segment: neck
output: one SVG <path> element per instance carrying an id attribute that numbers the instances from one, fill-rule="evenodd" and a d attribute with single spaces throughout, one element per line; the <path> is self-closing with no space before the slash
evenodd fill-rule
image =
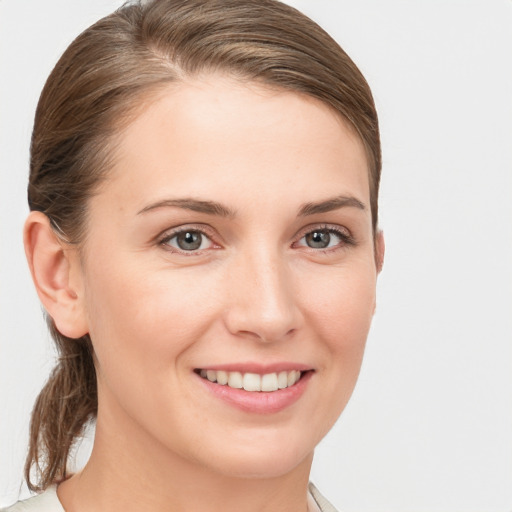
<path id="1" fill-rule="evenodd" d="M 224 474 L 211 468 L 198 465 L 194 460 L 188 460 L 169 450 L 154 440 L 145 438 L 135 431 L 112 434 L 113 430 L 98 420 L 93 450 L 90 459 L 84 469 L 59 486 L 58 496 L 67 512 L 81 512 L 85 510 L 155 512 L 186 510 L 192 512 L 288 512 L 307 511 L 307 489 L 313 454 L 309 455 L 290 471 L 282 475 L 267 477 L 254 477 L 234 474 Z"/>

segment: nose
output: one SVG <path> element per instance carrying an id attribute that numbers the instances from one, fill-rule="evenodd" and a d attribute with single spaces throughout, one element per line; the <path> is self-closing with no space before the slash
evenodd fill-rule
<path id="1" fill-rule="evenodd" d="M 303 319 L 290 269 L 285 261 L 277 255 L 265 254 L 260 253 L 240 258 L 235 268 L 231 268 L 229 282 L 230 293 L 224 318 L 227 328 L 232 334 L 265 342 L 274 342 L 285 339 L 301 327 Z"/>

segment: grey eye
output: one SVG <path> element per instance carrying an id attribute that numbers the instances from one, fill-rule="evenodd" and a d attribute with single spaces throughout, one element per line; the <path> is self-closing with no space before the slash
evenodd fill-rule
<path id="1" fill-rule="evenodd" d="M 346 245 L 352 245 L 353 243 L 349 236 L 333 228 L 324 228 L 320 227 L 318 228 L 306 233 L 295 245 L 299 247 L 307 247 L 311 249 L 334 249 L 337 247 L 342 247 Z"/>
<path id="2" fill-rule="evenodd" d="M 331 242 L 331 234 L 326 230 L 317 230 L 309 233 L 305 236 L 305 241 L 307 246 L 313 248 L 317 248 L 321 249 L 329 247 Z"/>
<path id="3" fill-rule="evenodd" d="M 201 246 L 202 238 L 202 234 L 195 232 L 185 232 L 177 235 L 176 239 L 178 247 L 183 250 L 197 250 Z"/>
<path id="4" fill-rule="evenodd" d="M 208 237 L 199 231 L 195 230 L 191 230 L 189 231 L 183 231 L 172 236 L 166 243 L 170 246 L 183 251 L 193 251 L 205 249 L 211 246 L 211 242 Z"/>

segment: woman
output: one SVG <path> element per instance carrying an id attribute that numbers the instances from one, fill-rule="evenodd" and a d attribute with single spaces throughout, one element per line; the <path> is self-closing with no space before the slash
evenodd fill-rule
<path id="1" fill-rule="evenodd" d="M 339 417 L 355 385 L 374 308 L 376 277 L 382 265 L 384 246 L 377 222 L 380 151 L 377 117 L 369 87 L 353 62 L 325 32 L 294 9 L 273 1 L 159 1 L 127 5 L 84 32 L 68 48 L 50 76 L 40 98 L 33 132 L 29 192 L 30 213 L 25 226 L 25 247 L 32 276 L 60 354 L 58 364 L 34 406 L 26 477 L 30 488 L 43 493 L 8 510 L 78 511 L 85 510 L 333 510 L 308 481 L 314 448 Z M 82 471 L 70 476 L 65 467 L 71 448 L 90 419 L 97 421 L 92 457 Z"/>

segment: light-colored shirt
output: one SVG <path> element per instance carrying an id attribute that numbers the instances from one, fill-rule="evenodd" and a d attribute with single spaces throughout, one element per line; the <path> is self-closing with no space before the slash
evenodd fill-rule
<path id="1" fill-rule="evenodd" d="M 63 507 L 58 498 L 56 486 L 51 486 L 42 493 L 38 495 L 17 503 L 5 509 L 1 509 L 0 512 L 65 512 Z M 336 510 L 320 493 L 313 484 L 310 483 L 309 488 L 308 500 L 309 512 L 336 512 Z"/>

